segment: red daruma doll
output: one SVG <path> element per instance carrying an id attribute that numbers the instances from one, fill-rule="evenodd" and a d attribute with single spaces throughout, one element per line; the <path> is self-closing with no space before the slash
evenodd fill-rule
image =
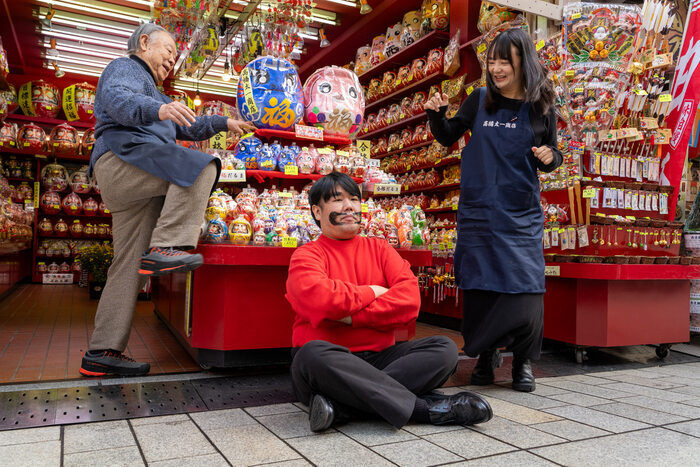
<path id="1" fill-rule="evenodd" d="M 322 68 L 313 73 L 306 82 L 304 88 L 305 112 L 305 119 L 308 124 L 323 128 L 326 135 L 355 137 L 361 128 L 365 107 L 365 100 L 363 91 L 356 74 L 348 69 L 332 66 Z"/>

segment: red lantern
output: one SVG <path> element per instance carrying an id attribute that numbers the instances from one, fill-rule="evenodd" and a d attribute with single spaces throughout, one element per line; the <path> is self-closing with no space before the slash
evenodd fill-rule
<path id="1" fill-rule="evenodd" d="M 79 146 L 79 139 L 77 130 L 66 123 L 64 123 L 57 126 L 51 131 L 49 141 L 49 151 L 57 156 L 66 155 L 71 155 L 76 154 Z"/>
<path id="2" fill-rule="evenodd" d="M 94 86 L 88 83 L 84 82 L 66 87 L 63 92 L 63 109 L 67 119 L 71 121 L 79 120 L 89 122 L 95 121 L 94 112 L 94 105 L 96 90 Z"/>
<path id="3" fill-rule="evenodd" d="M 94 199 L 90 197 L 90 198 L 86 199 L 84 203 L 83 204 L 83 211 L 84 215 L 89 216 L 94 216 L 97 214 L 98 210 L 98 204 Z"/>
<path id="4" fill-rule="evenodd" d="M 50 215 L 59 213 L 61 209 L 61 201 L 60 197 L 58 193 L 54 191 L 47 191 L 41 196 L 40 201 L 40 206 L 43 212 Z"/>
<path id="5" fill-rule="evenodd" d="M 71 215 L 77 215 L 81 213 L 82 209 L 82 201 L 79 196 L 75 193 L 71 193 L 64 197 L 62 202 L 62 206 L 65 213 Z"/>
<path id="6" fill-rule="evenodd" d="M 32 123 L 22 125 L 17 135 L 17 142 L 19 149 L 26 150 L 32 152 L 39 152 L 43 150 L 46 136 L 44 130 L 38 126 Z"/>
<path id="7" fill-rule="evenodd" d="M 18 98 L 19 104 L 24 114 L 28 116 L 47 118 L 56 118 L 60 110 L 60 91 L 52 84 L 43 80 L 30 81 L 21 86 Z"/>

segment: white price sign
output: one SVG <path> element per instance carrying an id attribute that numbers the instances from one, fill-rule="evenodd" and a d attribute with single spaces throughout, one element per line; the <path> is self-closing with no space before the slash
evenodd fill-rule
<path id="1" fill-rule="evenodd" d="M 400 194 L 401 189 L 401 185 L 397 184 L 392 184 L 376 184 L 374 188 L 374 194 L 389 194 L 396 195 Z"/>
<path id="2" fill-rule="evenodd" d="M 246 182 L 246 170 L 225 170 L 221 172 L 219 182 L 228 182 L 232 183 L 241 182 Z"/>
<path id="3" fill-rule="evenodd" d="M 73 284 L 74 277 L 73 274 L 60 274 L 44 273 L 42 276 L 42 284 Z"/>
<path id="4" fill-rule="evenodd" d="M 380 167 L 380 160 L 378 159 L 368 159 L 367 164 L 368 162 L 368 167 L 376 167 L 376 168 Z"/>
<path id="5" fill-rule="evenodd" d="M 560 266 L 545 266 L 545 276 L 550 276 L 557 277 L 561 275 L 560 268 Z"/>

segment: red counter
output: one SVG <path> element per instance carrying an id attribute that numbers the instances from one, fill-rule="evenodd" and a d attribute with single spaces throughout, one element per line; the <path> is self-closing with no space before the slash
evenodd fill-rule
<path id="1" fill-rule="evenodd" d="M 222 367 L 255 365 L 288 361 L 293 317 L 293 311 L 284 297 L 289 261 L 294 250 L 289 248 L 225 245 L 200 245 L 197 251 L 204 256 L 204 265 L 191 274 L 173 274 L 153 281 L 153 300 L 156 306 L 156 312 L 202 367 Z M 429 250 L 399 249 L 399 253 L 414 266 L 429 266 L 433 260 Z M 414 330 L 412 326 L 396 336 L 404 339 L 412 337 Z"/>

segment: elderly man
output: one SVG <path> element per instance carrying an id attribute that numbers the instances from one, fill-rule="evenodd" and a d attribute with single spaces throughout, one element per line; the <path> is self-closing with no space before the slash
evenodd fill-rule
<path id="1" fill-rule="evenodd" d="M 220 132 L 228 130 L 239 133 L 253 128 L 249 123 L 218 116 L 197 117 L 186 105 L 171 100 L 157 89 L 173 68 L 177 52 L 176 44 L 168 32 L 154 24 L 144 24 L 137 28 L 128 41 L 128 56 L 113 60 L 104 70 L 99 80 L 95 102 L 96 140 L 89 165 L 99 185 L 104 203 L 112 212 L 115 257 L 99 303 L 89 349 L 83 357 L 80 373 L 87 376 L 120 375 L 141 375 L 149 372 L 149 364 L 134 361 L 122 353 L 127 346 L 137 294 L 149 276 L 160 276 L 176 271 L 190 271 L 203 264 L 201 255 L 185 252 L 196 247 L 208 197 L 218 178 L 221 162 L 207 154 L 177 145 L 176 140 L 204 140 Z"/>
<path id="2" fill-rule="evenodd" d="M 446 396 L 432 390 L 441 386 L 456 369 L 458 352 L 453 341 L 443 335 L 395 344 L 394 332 L 417 319 L 420 306 L 418 282 L 408 263 L 384 240 L 357 236 L 361 217 L 361 193 L 356 183 L 347 175 L 334 172 L 315 182 L 308 195 L 314 219 L 322 231 L 322 236 L 315 242 L 304 245 L 295 251 L 290 262 L 286 296 L 296 314 L 293 329 L 291 377 L 299 401 L 309 405 L 310 430 L 322 431 L 353 416 L 377 415 L 398 428 L 410 421 L 437 424 L 474 424 L 487 421 L 493 416 L 489 404 L 478 395 L 466 392 Z"/>

